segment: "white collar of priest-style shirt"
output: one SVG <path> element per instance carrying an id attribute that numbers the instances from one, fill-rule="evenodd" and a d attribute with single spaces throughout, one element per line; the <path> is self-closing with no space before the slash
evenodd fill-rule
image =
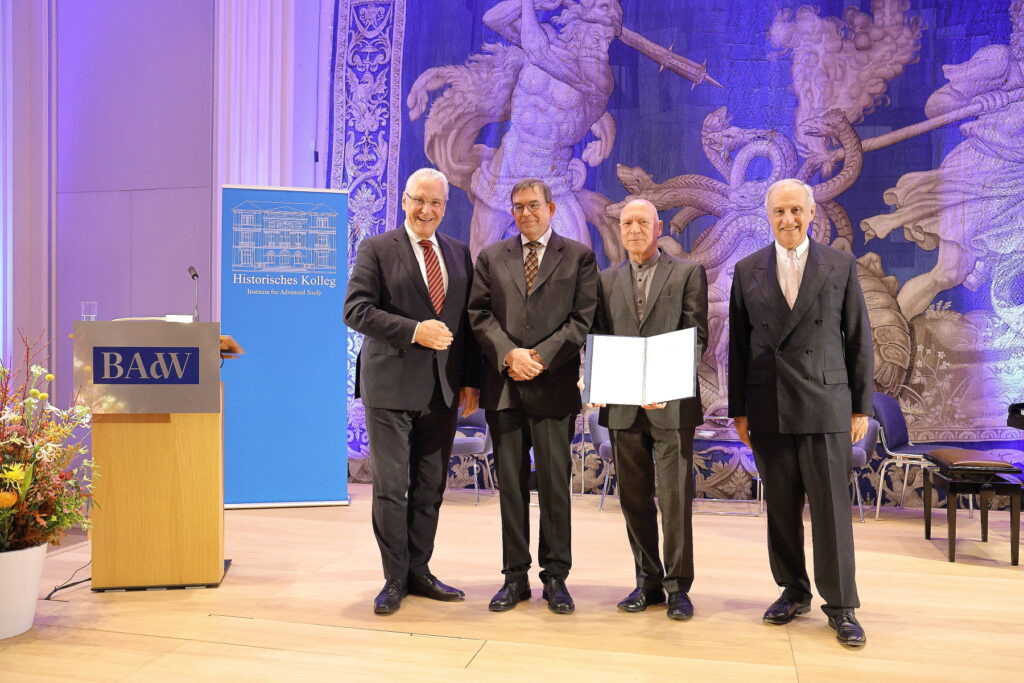
<path id="1" fill-rule="evenodd" d="M 423 249 L 419 244 L 421 238 L 417 237 L 406 222 L 404 226 L 425 283 L 428 282 L 426 266 Z M 429 239 L 437 256 L 441 271 L 444 289 L 447 291 L 449 282 L 445 261 L 435 232 Z"/>
<path id="2" fill-rule="evenodd" d="M 539 266 L 543 258 L 548 243 L 553 233 L 552 229 L 549 225 L 548 229 L 544 234 L 539 237 L 537 241 L 541 243 L 541 246 L 537 248 L 538 266 Z M 526 236 L 521 234 L 521 242 L 523 246 L 523 256 L 524 264 L 530 250 L 526 248 L 526 244 L 530 241 Z"/>
<path id="3" fill-rule="evenodd" d="M 776 241 L 774 243 L 776 252 L 777 274 L 777 278 L 781 288 L 785 292 L 785 273 L 788 266 L 788 250 L 783 247 Z M 805 235 L 804 240 L 795 248 L 797 260 L 797 267 L 799 274 L 799 280 L 802 281 L 802 277 L 804 272 L 807 260 L 810 240 L 809 236 Z"/>

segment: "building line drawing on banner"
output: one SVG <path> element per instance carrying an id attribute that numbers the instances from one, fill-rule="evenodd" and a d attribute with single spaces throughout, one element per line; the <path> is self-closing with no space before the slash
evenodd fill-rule
<path id="1" fill-rule="evenodd" d="M 300 273 L 335 272 L 337 268 L 337 212 L 323 204 L 313 204 L 257 201 L 248 200 L 232 208 L 232 270 L 244 272 L 287 272 Z"/>

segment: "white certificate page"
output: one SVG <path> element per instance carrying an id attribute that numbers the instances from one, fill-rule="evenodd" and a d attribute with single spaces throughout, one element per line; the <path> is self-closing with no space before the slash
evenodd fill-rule
<path id="1" fill-rule="evenodd" d="M 590 393 L 589 402 L 594 403 L 632 405 L 643 405 L 644 339 L 636 337 L 593 335 L 591 339 L 592 348 L 590 352 L 591 358 L 589 385 Z"/>
<path id="2" fill-rule="evenodd" d="M 695 396 L 696 350 L 696 327 L 686 329 L 647 338 L 646 358 L 647 362 L 645 395 L 646 403 L 659 403 Z"/>

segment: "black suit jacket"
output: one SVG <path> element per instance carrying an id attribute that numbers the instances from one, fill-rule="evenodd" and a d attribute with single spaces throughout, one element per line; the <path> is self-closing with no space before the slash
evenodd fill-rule
<path id="1" fill-rule="evenodd" d="M 663 252 L 660 257 L 651 282 L 644 318 L 638 319 L 634 299 L 631 269 L 628 260 L 618 266 L 612 266 L 600 273 L 599 303 L 593 332 L 602 334 L 647 337 L 693 327 L 697 327 L 698 361 L 706 347 L 708 338 L 708 308 L 706 275 L 703 266 L 687 260 L 676 258 Z M 664 409 L 646 411 L 652 425 L 663 430 L 697 426 L 704 421 L 698 382 L 696 397 L 669 402 Z M 610 429 L 627 429 L 634 424 L 639 406 L 611 405 L 601 410 L 599 422 Z"/>
<path id="2" fill-rule="evenodd" d="M 526 296 L 523 249 L 520 235 L 489 245 L 478 254 L 469 305 L 469 320 L 483 351 L 485 365 L 482 372 L 481 405 L 489 411 L 519 407 L 532 414 L 562 417 L 580 410 L 581 405 L 577 382 L 579 374 L 579 352 L 592 325 L 597 301 L 597 273 L 595 255 L 585 245 L 553 233 L 545 250 L 532 292 Z M 506 354 L 516 347 L 536 349 L 547 369 L 533 379 L 516 383 L 508 377 L 503 367 Z"/>
<path id="3" fill-rule="evenodd" d="M 873 354 L 867 311 L 852 255 L 812 241 L 794 309 L 788 307 L 778 281 L 774 243 L 742 259 L 735 267 L 730 306 L 729 417 L 747 416 L 751 433 L 824 433 L 849 431 L 852 413 L 872 414 Z"/>
<path id="4" fill-rule="evenodd" d="M 405 229 L 401 227 L 363 240 L 359 247 L 355 263 L 349 277 L 344 310 L 345 324 L 366 336 L 357 359 L 355 396 L 371 407 L 399 410 L 424 410 L 434 393 L 434 370 L 436 366 L 445 401 L 451 406 L 461 386 L 479 387 L 479 349 L 468 327 L 466 307 L 472 280 L 472 262 L 467 245 L 440 233 L 436 234 L 448 276 L 448 287 L 441 315 L 436 315 L 431 304 L 428 290 Z M 412 342 L 417 323 L 436 318 L 445 323 L 454 336 L 452 344 L 445 351 L 435 351 Z"/>

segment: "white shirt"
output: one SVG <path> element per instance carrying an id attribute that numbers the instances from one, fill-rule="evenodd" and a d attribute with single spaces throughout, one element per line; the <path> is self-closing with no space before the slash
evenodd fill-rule
<path id="1" fill-rule="evenodd" d="M 788 250 L 775 241 L 777 269 L 777 277 L 781 290 L 785 295 L 785 276 L 789 266 L 789 261 Z M 804 240 L 795 248 L 797 264 L 797 269 L 799 274 L 798 281 L 798 285 L 802 280 L 808 256 L 809 246 L 809 238 L 805 235 Z"/>
<path id="2" fill-rule="evenodd" d="M 536 251 L 538 262 L 538 269 L 542 261 L 548 243 L 552 234 L 552 228 L 549 226 L 548 230 L 541 236 L 537 240 L 540 244 Z M 521 234 L 521 239 L 523 247 L 523 255 L 524 265 L 530 250 L 525 246 L 530 240 L 526 236 Z"/>
<path id="3" fill-rule="evenodd" d="M 424 253 L 423 249 L 419 244 L 421 238 L 417 237 L 406 221 L 405 228 L 407 235 L 410 240 L 413 250 L 415 256 L 425 283 L 428 283 Z M 437 256 L 442 276 L 444 291 L 447 292 L 448 286 L 448 275 L 444 259 L 435 232 L 429 239 L 433 246 L 434 251 Z"/>

